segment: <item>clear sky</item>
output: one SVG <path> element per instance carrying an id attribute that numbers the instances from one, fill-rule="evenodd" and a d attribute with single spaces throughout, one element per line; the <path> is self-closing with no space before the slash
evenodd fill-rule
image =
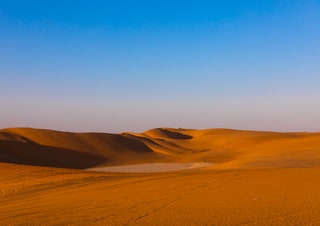
<path id="1" fill-rule="evenodd" d="M 243 129 L 289 131 L 320 131 L 320 0 L 275 0 L 165 1 L 123 1 L 81 1 L 54 0 L 40 1 L 0 0 L 0 128 L 24 126 L 73 131 L 101 131 L 105 132 L 142 131 L 156 127 L 206 128 L 219 127 Z"/>

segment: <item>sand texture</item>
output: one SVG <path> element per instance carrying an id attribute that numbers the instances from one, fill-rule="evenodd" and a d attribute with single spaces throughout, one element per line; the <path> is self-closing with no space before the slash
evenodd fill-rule
<path id="1" fill-rule="evenodd" d="M 199 130 L 160 128 L 141 133 L 106 134 L 102 133 L 74 133 L 25 128 L 0 129 L 0 225 L 320 225 L 320 133 L 284 133 L 230 130 L 226 129 L 215 129 Z"/>

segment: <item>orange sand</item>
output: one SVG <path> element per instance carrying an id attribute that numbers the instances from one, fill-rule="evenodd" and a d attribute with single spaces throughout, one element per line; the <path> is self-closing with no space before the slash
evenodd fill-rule
<path id="1" fill-rule="evenodd" d="M 114 134 L 92 133 L 70 133 L 46 130 L 20 128 L 0 130 L 0 225 L 90 225 L 247 225 L 320 225 L 320 133 L 284 133 L 230 130 L 224 129 L 191 130 L 162 128 L 151 130 L 141 134 L 132 133 Z M 187 165 L 197 162 L 213 164 L 205 167 L 168 172 L 138 173 L 107 173 L 83 170 L 88 169 L 97 170 L 102 167 L 120 166 L 133 164 L 137 167 L 144 167 L 148 164 L 162 164 L 166 163 Z"/>

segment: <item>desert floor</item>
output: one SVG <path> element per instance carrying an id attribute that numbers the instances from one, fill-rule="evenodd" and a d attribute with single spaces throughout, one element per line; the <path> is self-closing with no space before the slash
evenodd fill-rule
<path id="1" fill-rule="evenodd" d="M 144 173 L 138 174 L 88 172 L 81 170 L 75 170 L 1 164 L 0 183 L 0 225 L 7 225 L 96 225 L 320 225 L 320 168 L 296 168 L 241 170 L 223 170 L 195 169 L 161 173 Z"/>

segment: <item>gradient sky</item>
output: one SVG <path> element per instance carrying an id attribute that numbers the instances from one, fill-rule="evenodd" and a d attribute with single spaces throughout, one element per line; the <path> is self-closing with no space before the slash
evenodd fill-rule
<path id="1" fill-rule="evenodd" d="M 156 127 L 210 128 L 219 127 L 242 129 L 288 131 L 320 131 L 320 0 L 264 0 L 240 1 L 236 0 L 204 1 L 120 1 L 57 1 L 33 1 L 0 0 L 0 128 L 11 127 L 33 127 L 73 131 L 97 131 L 108 132 L 135 131 L 139 132 Z"/>

